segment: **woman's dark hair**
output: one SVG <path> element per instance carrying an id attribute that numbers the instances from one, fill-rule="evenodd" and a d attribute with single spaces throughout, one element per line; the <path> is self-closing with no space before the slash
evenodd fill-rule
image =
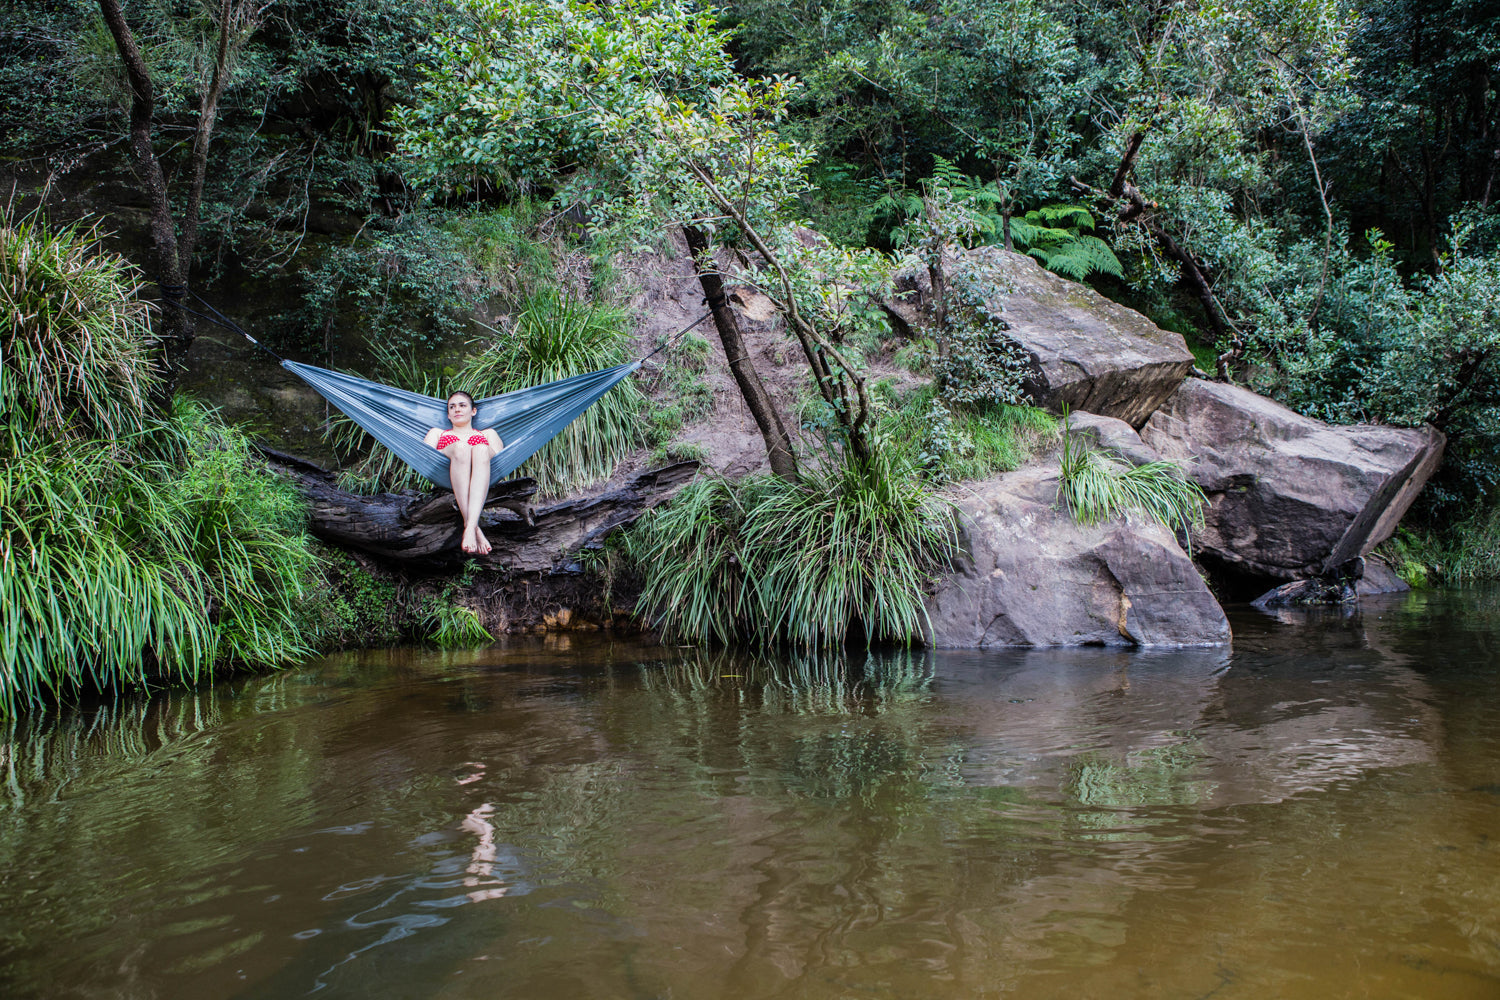
<path id="1" fill-rule="evenodd" d="M 477 404 L 473 397 L 469 392 L 462 390 L 456 390 L 447 397 L 449 401 L 455 396 L 462 395 L 468 399 L 473 409 L 477 412 Z"/>

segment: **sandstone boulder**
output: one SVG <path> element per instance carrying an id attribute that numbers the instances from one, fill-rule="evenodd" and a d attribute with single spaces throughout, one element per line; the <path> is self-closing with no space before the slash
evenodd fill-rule
<path id="1" fill-rule="evenodd" d="M 1210 497 L 1206 528 L 1194 536 L 1197 555 L 1214 568 L 1267 582 L 1315 577 L 1366 553 L 1389 536 L 1441 459 L 1446 438 L 1433 428 L 1407 429 L 1371 425 L 1329 426 L 1240 387 L 1190 378 L 1149 420 L 1140 436 L 1165 459 L 1178 462 Z"/>
<path id="2" fill-rule="evenodd" d="M 1072 410 L 1068 415 L 1068 428 L 1075 439 L 1085 442 L 1094 447 L 1112 452 L 1133 465 L 1138 466 L 1160 461 L 1160 457 L 1129 424 L 1122 420 L 1078 410 Z"/>
<path id="3" fill-rule="evenodd" d="M 1366 561 L 1364 574 L 1355 587 L 1359 597 L 1408 592 L 1411 588 L 1390 566 L 1378 559 L 1371 559 Z"/>
<path id="4" fill-rule="evenodd" d="M 1228 621 L 1194 566 L 1168 531 L 1152 522 L 1115 521 L 1087 527 L 1077 525 L 1069 513 L 1056 507 L 1057 470 L 1031 467 L 978 484 L 961 506 L 969 556 L 961 570 L 943 579 L 928 603 L 932 646 L 954 648 L 1003 646 L 1128 645 L 1155 646 L 1213 645 L 1229 641 Z"/>
<path id="5" fill-rule="evenodd" d="M 1000 310 L 1009 327 L 1008 335 L 1031 355 L 1034 369 L 1026 387 L 1036 404 L 1056 409 L 1066 406 L 1120 419 L 1138 428 L 1193 370 L 1194 360 L 1181 335 L 1158 328 L 1143 315 L 1102 296 L 1088 286 L 1045 270 L 1032 258 L 989 246 L 965 251 L 949 264 L 950 269 L 969 265 L 999 276 L 1011 289 L 999 289 L 988 306 Z M 925 267 L 904 268 L 896 277 L 897 300 L 889 307 L 898 324 L 916 325 L 920 311 L 930 306 L 931 284 Z"/>

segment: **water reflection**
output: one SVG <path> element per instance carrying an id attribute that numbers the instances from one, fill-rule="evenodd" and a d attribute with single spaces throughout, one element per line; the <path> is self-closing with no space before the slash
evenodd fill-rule
<path id="1" fill-rule="evenodd" d="M 298 672 L 14 725 L 0 750 L 0 993 L 6 996 L 544 996 L 839 997 L 1496 995 L 1500 977 L 1500 794 L 1500 701 L 1493 634 L 1500 608 L 1490 595 L 1406 599 L 1333 620 L 1237 618 L 1235 650 L 930 652 L 791 658 L 556 639 L 454 655 L 400 649 L 331 658 Z"/>

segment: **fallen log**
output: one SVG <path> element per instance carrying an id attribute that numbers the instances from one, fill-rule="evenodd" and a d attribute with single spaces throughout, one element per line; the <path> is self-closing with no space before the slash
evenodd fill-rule
<path id="1" fill-rule="evenodd" d="M 533 508 L 537 482 L 526 477 L 492 485 L 480 524 L 494 550 L 486 556 L 472 556 L 460 550 L 462 528 L 452 492 L 357 494 L 339 488 L 335 474 L 294 456 L 264 448 L 260 451 L 276 470 L 291 478 L 309 504 L 309 531 L 328 543 L 415 568 L 439 569 L 454 566 L 469 558 L 512 573 L 576 573 L 578 551 L 596 546 L 610 530 L 633 522 L 645 511 L 664 501 L 696 474 L 698 462 L 683 462 L 645 472 L 601 493 Z"/>

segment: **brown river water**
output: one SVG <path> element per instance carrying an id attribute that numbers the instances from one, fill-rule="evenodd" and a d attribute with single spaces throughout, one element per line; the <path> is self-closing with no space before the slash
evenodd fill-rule
<path id="1" fill-rule="evenodd" d="M 0 998 L 37 998 L 855 998 L 1500 998 L 1500 590 L 1398 595 L 1349 615 L 1232 613 L 1233 650 L 906 652 L 817 660 L 652 648 L 580 636 L 521 642 L 461 653 L 398 649 L 336 655 L 274 675 L 36 717 L 0 730 Z"/>

